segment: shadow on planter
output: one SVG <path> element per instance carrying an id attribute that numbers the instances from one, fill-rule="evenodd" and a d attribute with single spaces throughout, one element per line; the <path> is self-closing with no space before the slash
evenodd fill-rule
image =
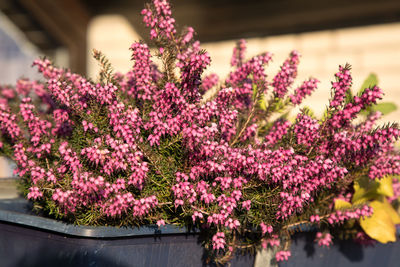
<path id="1" fill-rule="evenodd" d="M 319 246 L 314 242 L 315 238 L 315 233 L 310 232 L 308 233 L 298 233 L 294 235 L 292 239 L 291 252 L 292 255 L 287 262 L 278 263 L 280 267 L 301 267 L 305 266 L 310 267 L 316 266 L 333 267 L 339 266 L 342 267 L 358 267 L 375 267 L 377 266 L 382 267 L 387 266 L 389 267 L 400 266 L 400 242 L 385 244 L 377 243 L 372 246 L 364 246 L 350 240 L 335 241 L 333 245 L 329 248 Z"/>
<path id="2" fill-rule="evenodd" d="M 0 200 L 0 266 L 4 267 L 25 266 L 49 266 L 53 267 L 76 266 L 98 266 L 117 267 L 140 266 L 208 266 L 202 258 L 204 250 L 201 246 L 198 233 L 187 233 L 184 229 L 172 226 L 166 226 L 159 229 L 155 227 L 128 228 L 75 226 L 54 220 L 33 215 L 27 201 L 22 199 Z M 255 256 L 249 255 L 238 255 L 231 261 L 230 266 L 253 266 Z"/>

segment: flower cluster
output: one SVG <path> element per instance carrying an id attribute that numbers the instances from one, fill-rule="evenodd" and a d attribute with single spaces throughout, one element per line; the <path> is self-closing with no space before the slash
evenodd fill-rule
<path id="1" fill-rule="evenodd" d="M 283 98 L 287 92 L 289 88 L 293 83 L 297 75 L 297 67 L 299 63 L 299 59 L 300 55 L 297 51 L 293 51 L 290 55 L 288 59 L 284 62 L 279 73 L 274 77 L 272 85 L 275 93 L 279 98 Z M 298 92 L 302 92 L 303 95 L 309 93 L 310 90 L 306 91 L 308 89 L 299 89 Z M 300 101 L 295 101 L 298 102 Z"/>
<path id="2" fill-rule="evenodd" d="M 315 240 L 318 244 L 320 246 L 324 246 L 328 247 L 333 244 L 332 239 L 333 238 L 332 235 L 329 233 L 324 233 L 318 232 L 316 236 L 316 240 Z"/>
<path id="3" fill-rule="evenodd" d="M 212 60 L 194 39 L 194 30 L 189 27 L 181 35 L 177 34 L 169 3 L 164 0 L 154 0 L 141 12 L 157 49 L 153 53 L 143 41 L 131 45 L 133 67 L 126 75 L 114 74 L 103 63 L 103 79 L 96 83 L 70 71 L 53 66 L 48 59 L 35 60 L 34 64 L 43 75 L 45 82 L 19 81 L 15 88 L 1 86 L 0 105 L 0 151 L 15 161 L 25 195 L 45 212 L 78 224 L 133 226 L 147 224 L 161 225 L 176 223 L 208 231 L 210 238 L 206 243 L 216 261 L 229 259 L 237 247 L 239 241 L 278 247 L 276 261 L 287 260 L 290 255 L 286 240 L 277 238 L 283 233 L 288 233 L 296 224 L 305 223 L 323 228 L 338 227 L 347 221 L 356 222 L 374 213 L 367 201 L 359 206 L 335 211 L 333 203 L 338 196 L 354 194 L 353 185 L 360 176 L 379 181 L 383 176 L 400 174 L 400 156 L 394 145 L 400 134 L 396 124 L 377 127 L 373 126 L 380 114 L 372 113 L 359 124 L 352 122 L 363 110 L 376 103 L 382 96 L 382 90 L 377 85 L 364 90 L 354 97 L 348 97 L 352 79 L 349 66 L 340 67 L 332 86 L 332 95 L 324 118 L 318 119 L 305 107 L 291 120 L 290 108 L 300 105 L 305 97 L 316 89 L 319 80 L 312 78 L 291 89 L 294 83 L 300 58 L 299 52 L 293 51 L 273 79 L 268 79 L 264 69 L 272 58 L 272 53 L 265 53 L 246 59 L 246 42 L 241 40 L 233 52 L 231 62 L 232 70 L 224 81 L 214 74 L 203 77 L 203 73 Z M 333 240 L 329 234 L 317 234 L 318 244 L 329 246 Z M 399 195 L 399 183 L 393 182 L 394 194 Z M 156 66 L 155 56 L 161 64 Z"/>
<path id="4" fill-rule="evenodd" d="M 318 80 L 314 78 L 310 78 L 310 79 L 303 82 L 303 84 L 296 89 L 295 89 L 294 93 L 290 95 L 291 102 L 295 105 L 301 104 L 303 100 L 307 95 L 311 95 L 313 91 L 317 88 L 317 84 L 320 82 Z"/>

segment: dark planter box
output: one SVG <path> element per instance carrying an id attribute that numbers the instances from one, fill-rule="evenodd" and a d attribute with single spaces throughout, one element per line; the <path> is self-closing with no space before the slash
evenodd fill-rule
<path id="1" fill-rule="evenodd" d="M 209 266 L 203 259 L 203 249 L 200 243 L 198 233 L 187 233 L 185 229 L 169 226 L 158 228 L 153 226 L 137 228 L 93 227 L 75 226 L 32 214 L 26 200 L 20 199 L 12 200 L 0 200 L 0 267 L 16 267 L 25 266 L 42 267 L 85 266 L 125 267 L 132 266 Z M 288 261 L 279 263 L 279 267 L 311 267 L 315 266 L 334 267 L 362 267 L 394 267 L 400 266 L 400 242 L 385 244 L 378 243 L 373 246 L 366 247 L 350 241 L 337 241 L 330 248 L 320 247 L 314 242 L 315 233 L 311 232 L 296 233 L 292 239 L 291 251 L 292 255 Z M 254 255 L 237 255 L 230 263 L 231 267 L 254 266 Z M 267 267 L 271 262 L 266 259 L 260 266 Z"/>
<path id="2" fill-rule="evenodd" d="M 280 267 L 337 267 L 396 267 L 400 266 L 400 242 L 384 244 L 378 243 L 372 246 L 364 246 L 349 240 L 341 241 L 337 241 L 329 248 L 319 246 L 314 242 L 315 236 L 315 232 L 309 232 L 307 233 L 298 233 L 293 236 L 292 240 L 291 251 L 292 255 L 288 261 L 279 263 Z"/>
<path id="3" fill-rule="evenodd" d="M 28 203 L 24 199 L 0 200 L 0 267 L 14 267 L 27 266 L 40 267 L 49 266 L 53 267 L 74 266 L 86 267 L 91 266 L 119 267 L 138 266 L 174 266 L 208 266 L 203 259 L 203 250 L 197 233 L 187 233 L 185 229 L 169 226 L 159 228 L 153 227 L 131 228 L 97 227 L 74 226 L 50 219 L 37 216 L 31 213 Z M 238 255 L 231 261 L 230 266 L 254 266 L 254 255 Z"/>

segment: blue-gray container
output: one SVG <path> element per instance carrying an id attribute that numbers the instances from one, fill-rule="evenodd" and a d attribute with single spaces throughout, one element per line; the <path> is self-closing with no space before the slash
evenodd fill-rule
<path id="1" fill-rule="evenodd" d="M 204 251 L 197 233 L 189 233 L 184 229 L 172 226 L 166 226 L 159 228 L 155 226 L 136 228 L 98 227 L 76 226 L 32 214 L 28 202 L 22 199 L 15 199 L 11 200 L 0 200 L 0 267 L 18 267 L 22 266 L 39 267 L 62 267 L 66 266 L 83 267 L 95 266 L 99 267 L 158 266 L 162 267 L 169 266 L 173 267 L 186 266 L 211 266 L 203 259 Z M 238 255 L 231 261 L 229 266 L 243 267 L 254 265 L 254 255 L 246 255 Z"/>

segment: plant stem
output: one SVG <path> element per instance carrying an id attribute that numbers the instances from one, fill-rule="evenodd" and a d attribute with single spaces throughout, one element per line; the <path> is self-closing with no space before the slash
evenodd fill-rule
<path id="1" fill-rule="evenodd" d="M 243 134 L 251 120 L 253 119 L 255 111 L 257 100 L 258 99 L 260 95 L 260 91 L 258 89 L 256 96 L 255 95 L 255 100 L 253 101 L 251 110 L 246 121 L 240 131 L 235 138 L 231 143 L 230 145 L 233 146 L 238 142 L 240 138 Z"/>

